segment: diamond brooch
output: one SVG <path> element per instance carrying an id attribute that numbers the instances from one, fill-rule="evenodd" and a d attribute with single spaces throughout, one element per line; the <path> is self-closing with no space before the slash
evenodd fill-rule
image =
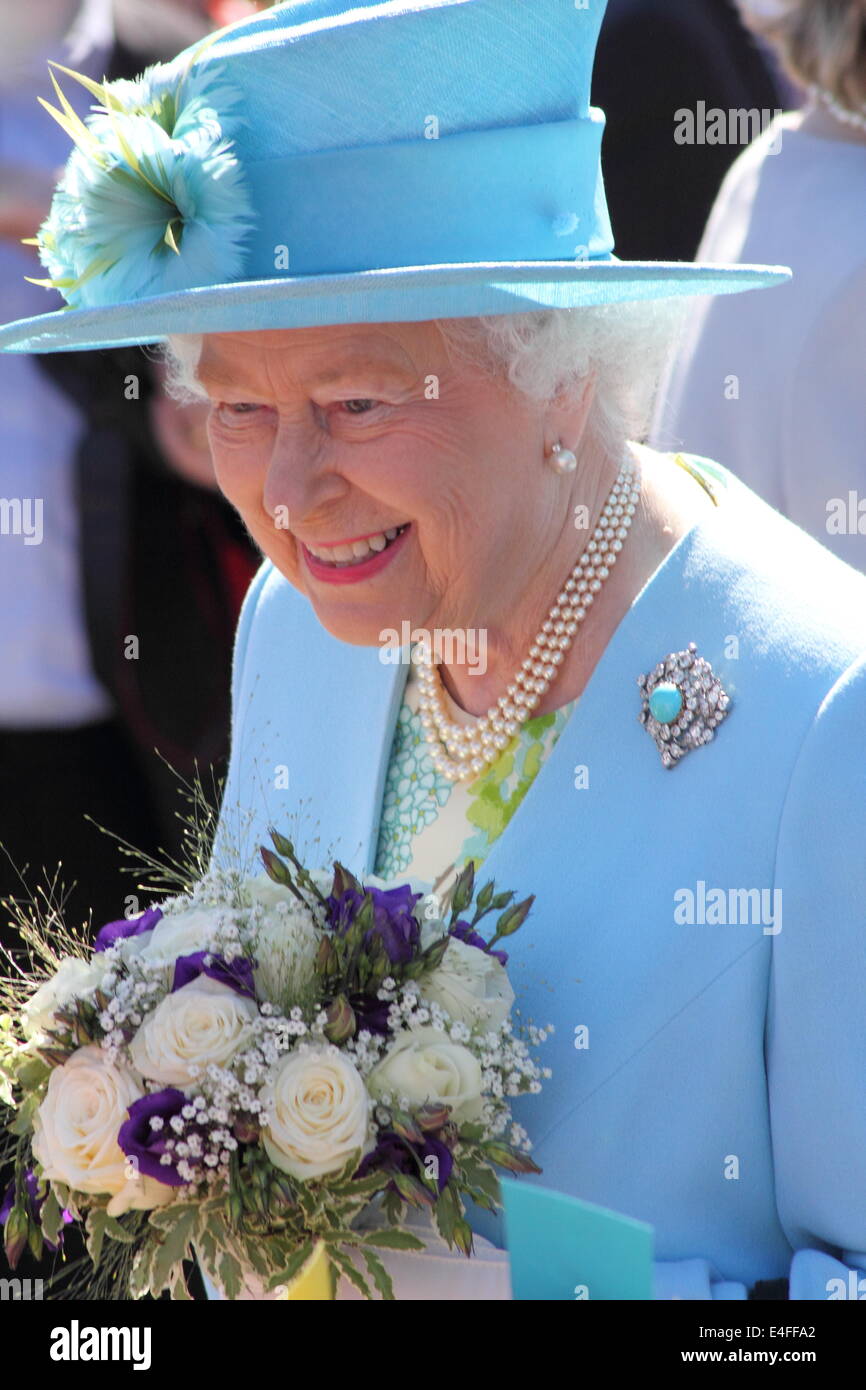
<path id="1" fill-rule="evenodd" d="M 654 740 L 664 767 L 670 769 L 690 751 L 713 740 L 716 727 L 727 717 L 731 701 L 708 661 L 697 655 L 696 643 L 690 642 L 685 650 L 668 654 L 652 671 L 636 678 L 643 704 L 638 719 Z"/>

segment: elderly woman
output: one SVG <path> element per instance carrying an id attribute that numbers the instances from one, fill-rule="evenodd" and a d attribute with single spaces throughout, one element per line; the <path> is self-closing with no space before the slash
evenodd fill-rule
<path id="1" fill-rule="evenodd" d="M 324 1 L 278 8 L 183 58 L 184 97 L 163 95 L 177 68 L 143 78 L 144 91 L 109 94 L 138 108 L 91 126 L 109 149 L 124 119 L 129 150 L 163 149 L 164 160 L 135 161 L 152 186 L 136 192 L 152 219 L 138 243 L 121 225 L 138 173 L 123 148 L 92 171 L 76 156 L 39 245 L 71 308 L 2 330 L 0 346 L 16 350 L 168 340 L 175 380 L 210 398 L 209 434 L 218 479 L 266 555 L 241 617 L 235 657 L 233 752 L 216 852 L 252 861 L 270 823 L 290 828 L 311 863 L 337 852 L 358 875 L 421 876 L 444 894 L 467 860 L 535 904 L 508 966 L 523 1016 L 555 1023 L 551 1082 L 521 1108 L 545 1184 L 653 1225 L 657 1298 L 742 1298 L 757 1285 L 779 1297 L 828 1299 L 865 1269 L 866 875 L 866 582 L 771 509 L 721 466 L 640 446 L 670 310 L 649 301 L 768 285 L 784 275 L 767 269 L 624 264 L 613 257 L 597 160 L 602 116 L 587 104 L 600 7 L 470 0 L 350 9 Z M 502 1230 L 479 1212 L 477 1263 L 411 1255 L 402 1297 L 508 1297 Z M 181 205 L 190 186 L 199 190 L 198 220 Z M 169 146 L 152 127 L 162 120 L 174 132 Z M 182 157 L 184 181 L 164 182 Z"/>

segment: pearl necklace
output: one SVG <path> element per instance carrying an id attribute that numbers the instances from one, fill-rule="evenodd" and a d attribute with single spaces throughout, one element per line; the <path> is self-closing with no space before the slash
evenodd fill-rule
<path id="1" fill-rule="evenodd" d="M 473 726 L 465 728 L 449 719 L 445 712 L 441 677 L 427 641 L 415 646 L 412 659 L 417 664 L 420 687 L 419 713 L 434 768 L 449 781 L 466 781 L 484 771 L 518 733 L 554 680 L 573 642 L 574 636 L 614 565 L 632 524 L 640 494 L 640 478 L 635 462 L 626 457 L 587 546 L 548 613 L 522 666 L 502 697 Z"/>
<path id="2" fill-rule="evenodd" d="M 816 86 L 809 88 L 809 93 L 813 100 L 822 103 L 839 122 L 861 131 L 866 130 L 866 110 L 860 112 L 851 110 L 843 106 L 827 92 Z"/>

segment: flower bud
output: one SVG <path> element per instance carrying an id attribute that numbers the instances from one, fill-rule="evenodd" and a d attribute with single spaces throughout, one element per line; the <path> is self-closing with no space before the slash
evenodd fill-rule
<path id="1" fill-rule="evenodd" d="M 69 1060 L 70 1051 L 65 1048 L 37 1048 L 38 1055 L 52 1068 L 62 1066 Z"/>
<path id="2" fill-rule="evenodd" d="M 285 886 L 291 886 L 292 881 L 289 869 L 277 855 L 266 847 L 262 846 L 259 851 L 268 876 L 274 881 Z"/>
<path id="3" fill-rule="evenodd" d="M 468 1257 L 472 1255 L 473 1241 L 473 1234 L 468 1222 L 464 1219 L 459 1219 L 455 1224 L 453 1234 L 454 1243 L 461 1252 Z"/>
<path id="4" fill-rule="evenodd" d="M 397 1172 L 391 1175 L 391 1180 L 403 1199 L 415 1209 L 434 1208 L 436 1201 L 435 1195 L 419 1181 L 411 1176 Z"/>
<path id="5" fill-rule="evenodd" d="M 489 880 L 479 892 L 476 899 L 476 908 L 484 912 L 491 907 L 494 894 L 494 890 L 495 884 L 494 880 Z"/>
<path id="6" fill-rule="evenodd" d="M 233 1126 L 233 1134 L 239 1143 L 248 1144 L 256 1143 L 260 1136 L 260 1127 L 258 1121 L 251 1117 L 238 1117 Z"/>
<path id="7" fill-rule="evenodd" d="M 323 1030 L 326 1038 L 331 1042 L 337 1045 L 344 1043 L 356 1033 L 356 1019 L 355 1014 L 345 995 L 338 995 L 331 1002 L 326 1011 L 328 1020 Z"/>
<path id="8" fill-rule="evenodd" d="M 13 1208 L 4 1226 L 4 1247 L 7 1260 L 12 1271 L 16 1268 L 21 1256 L 28 1244 L 29 1222 L 27 1214 L 19 1208 Z"/>
<path id="9" fill-rule="evenodd" d="M 227 1212 L 230 1225 L 235 1228 L 239 1228 L 242 1222 L 243 1214 L 243 1202 L 242 1197 L 239 1191 L 233 1189 L 229 1191 L 227 1202 Z"/>
<path id="10" fill-rule="evenodd" d="M 449 1120 L 450 1112 L 450 1107 L 428 1103 L 419 1108 L 415 1113 L 415 1118 L 421 1130 L 425 1132 L 434 1132 L 441 1129 Z"/>
<path id="11" fill-rule="evenodd" d="M 411 1117 L 400 1111 L 393 1111 L 392 1116 L 391 1129 L 402 1138 L 413 1144 L 420 1144 L 424 1143 L 423 1134 L 420 1128 L 414 1124 Z"/>
<path id="12" fill-rule="evenodd" d="M 320 942 L 316 958 L 315 967 L 316 973 L 321 974 L 327 973 L 332 966 L 336 953 L 331 937 L 323 936 Z"/>
<path id="13" fill-rule="evenodd" d="M 500 917 L 497 923 L 496 938 L 512 935 L 523 923 L 528 915 L 535 899 L 533 894 L 526 899 L 509 907 Z"/>
<path id="14" fill-rule="evenodd" d="M 294 844 L 273 827 L 269 827 L 269 833 L 277 853 L 291 859 L 295 857 Z"/>
<path id="15" fill-rule="evenodd" d="M 44 1239 L 41 1227 L 37 1224 L 31 1224 L 29 1228 L 28 1237 L 28 1245 L 33 1258 L 38 1261 L 42 1258 L 44 1250 Z"/>
<path id="16" fill-rule="evenodd" d="M 491 1142 L 484 1145 L 484 1154 L 489 1161 L 511 1172 L 518 1173 L 538 1173 L 542 1171 L 528 1155 L 515 1152 L 507 1145 L 496 1142 Z"/>
<path id="17" fill-rule="evenodd" d="M 80 1017 L 76 1017 L 73 1028 L 73 1032 L 75 1039 L 79 1046 L 85 1046 L 92 1042 L 93 1040 L 88 1029 Z"/>
<path id="18" fill-rule="evenodd" d="M 474 862 L 470 861 L 460 874 L 455 885 L 451 901 L 452 919 L 456 919 L 471 903 L 474 891 L 475 868 Z"/>
<path id="19" fill-rule="evenodd" d="M 425 970 L 434 970 L 440 966 L 451 939 L 450 935 L 444 935 L 433 942 L 431 946 L 424 952 L 423 959 Z"/>

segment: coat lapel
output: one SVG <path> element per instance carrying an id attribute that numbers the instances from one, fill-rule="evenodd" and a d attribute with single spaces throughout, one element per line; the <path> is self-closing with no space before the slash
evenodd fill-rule
<path id="1" fill-rule="evenodd" d="M 343 644 L 322 628 L 308 600 L 293 590 L 279 574 L 272 570 L 259 596 L 247 651 L 238 653 L 233 715 L 234 732 L 231 761 L 223 802 L 215 857 L 236 859 L 254 870 L 260 845 L 270 842 L 267 828 L 272 825 L 293 839 L 304 863 L 322 867 L 337 857 L 358 875 L 371 871 L 376 849 L 381 805 L 391 746 L 408 670 L 407 666 L 383 664 L 378 649 Z"/>

